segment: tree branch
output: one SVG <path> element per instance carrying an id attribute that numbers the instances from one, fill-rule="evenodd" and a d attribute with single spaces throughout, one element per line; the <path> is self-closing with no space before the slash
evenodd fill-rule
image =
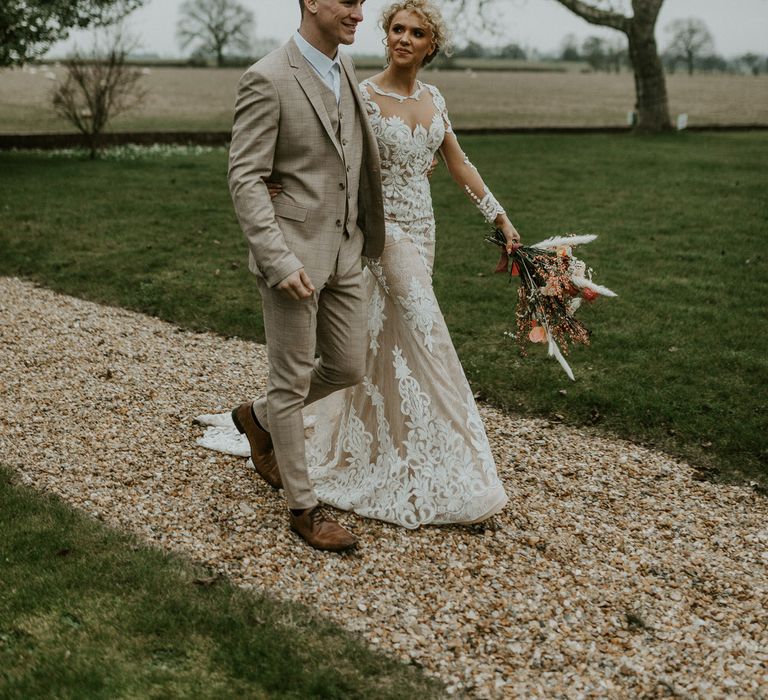
<path id="1" fill-rule="evenodd" d="M 657 19 L 664 0 L 632 0 L 633 11 L 637 17 L 641 12 L 644 16 L 646 21 L 652 23 L 650 24 L 655 25 Z"/>
<path id="2" fill-rule="evenodd" d="M 627 33 L 631 23 L 632 19 L 619 12 L 601 9 L 593 6 L 582 0 L 556 0 L 562 5 L 588 22 L 601 26 L 607 26 L 618 30 Z"/>

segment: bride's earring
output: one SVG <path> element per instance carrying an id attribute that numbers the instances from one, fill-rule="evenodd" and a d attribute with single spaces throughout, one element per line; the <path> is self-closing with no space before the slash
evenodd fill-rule
<path id="1" fill-rule="evenodd" d="M 390 51 L 387 40 L 387 37 L 384 37 L 381 41 L 385 48 L 385 62 L 384 67 L 386 68 L 389 64 L 391 59 L 390 56 Z"/>

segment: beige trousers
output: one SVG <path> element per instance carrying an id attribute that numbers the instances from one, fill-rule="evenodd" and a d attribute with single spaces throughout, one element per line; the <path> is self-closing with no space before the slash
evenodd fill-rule
<path id="1" fill-rule="evenodd" d="M 312 297 L 298 301 L 292 300 L 283 292 L 268 286 L 262 278 L 257 278 L 262 301 L 269 368 L 266 395 L 254 401 L 254 410 L 259 421 L 270 433 L 290 509 L 312 508 L 317 502 L 306 468 L 302 408 L 336 391 L 361 382 L 364 373 L 367 312 L 363 286 L 361 255 L 364 239 L 361 231 L 357 230 L 350 237 L 344 234 L 333 274 L 325 281 L 312 280 L 316 290 Z"/>

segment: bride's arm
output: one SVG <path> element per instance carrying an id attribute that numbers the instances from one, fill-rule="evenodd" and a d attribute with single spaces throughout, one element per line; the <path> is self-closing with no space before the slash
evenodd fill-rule
<path id="1" fill-rule="evenodd" d="M 511 245 L 520 243 L 520 236 L 504 210 L 486 186 L 479 173 L 469 160 L 463 151 L 453 131 L 448 130 L 440 148 L 440 152 L 454 181 L 466 192 L 480 210 L 488 222 L 502 230 L 507 241 L 507 250 L 511 253 Z"/>

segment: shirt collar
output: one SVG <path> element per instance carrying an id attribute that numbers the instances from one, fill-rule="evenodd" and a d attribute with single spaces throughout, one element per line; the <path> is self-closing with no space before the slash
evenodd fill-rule
<path id="1" fill-rule="evenodd" d="M 331 59 L 326 55 L 313 46 L 297 31 L 294 36 L 294 40 L 303 56 L 322 77 L 329 74 L 333 67 L 338 66 L 341 70 L 340 61 L 340 55 L 338 49 L 334 59 Z"/>

